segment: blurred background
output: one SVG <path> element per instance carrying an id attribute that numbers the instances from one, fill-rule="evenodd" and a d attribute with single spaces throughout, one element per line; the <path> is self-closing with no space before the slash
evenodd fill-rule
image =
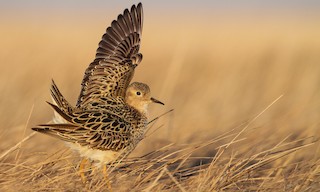
<path id="1" fill-rule="evenodd" d="M 143 141 L 136 150 L 136 154 L 142 154 L 171 142 L 184 143 L 207 140 L 232 129 L 253 118 L 262 111 L 279 96 L 284 96 L 257 119 L 244 134 L 250 140 L 250 146 L 261 147 L 263 143 L 276 144 L 288 136 L 296 139 L 309 136 L 319 137 L 320 111 L 320 1 L 312 0 L 252 1 L 246 0 L 232 1 L 201 0 L 191 1 L 142 1 L 144 10 L 144 25 L 141 51 L 145 58 L 137 69 L 133 81 L 140 81 L 149 84 L 154 97 L 164 102 L 165 106 L 153 105 L 150 109 L 150 116 L 155 117 L 171 109 L 175 111 L 160 119 L 151 130 L 156 130 Z M 49 121 L 52 116 L 52 110 L 44 101 L 50 101 L 50 83 L 53 78 L 63 94 L 74 105 L 80 91 L 80 85 L 85 70 L 94 57 L 97 45 L 106 28 L 125 9 L 139 1 L 104 1 L 100 0 L 86 1 L 82 0 L 62 1 L 33 0 L 25 1 L 0 1 L 0 67 L 0 128 L 1 152 L 31 133 L 31 127 Z M 38 134 L 24 145 L 26 150 L 45 151 L 56 151 L 49 146 L 64 146 L 63 142 Z"/>

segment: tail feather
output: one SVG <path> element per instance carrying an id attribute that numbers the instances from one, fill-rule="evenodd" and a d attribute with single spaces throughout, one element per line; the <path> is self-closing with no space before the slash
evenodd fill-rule
<path id="1" fill-rule="evenodd" d="M 68 142 L 76 142 L 74 135 L 75 130 L 79 130 L 80 127 L 74 124 L 73 125 L 73 121 L 74 116 L 73 115 L 74 109 L 63 96 L 56 85 L 54 81 L 52 80 L 51 90 L 50 88 L 52 99 L 53 99 L 53 103 L 47 102 L 54 110 L 54 116 L 52 122 L 53 123 L 43 124 L 39 125 L 31 129 L 33 130 L 50 136 L 55 137 Z"/>
<path id="2" fill-rule="evenodd" d="M 54 109 L 55 113 L 55 118 L 59 118 L 60 119 L 61 116 L 64 120 L 65 123 L 65 121 L 69 122 L 72 122 L 72 117 L 66 113 L 67 112 L 61 109 L 61 108 L 56 105 L 53 104 L 49 102 L 46 102 Z M 57 117 L 58 114 L 60 117 Z M 62 123 L 64 122 L 59 122 Z"/>
<path id="3" fill-rule="evenodd" d="M 52 83 L 50 91 L 51 91 L 51 95 L 54 102 L 54 104 L 55 104 L 61 108 L 66 110 L 70 112 L 71 111 L 73 107 L 71 105 L 64 97 L 59 90 L 53 79 L 52 78 Z"/>
<path id="4" fill-rule="evenodd" d="M 68 116 L 68 114 L 72 114 L 74 109 L 71 105 L 64 97 L 59 90 L 53 79 L 52 78 L 52 82 L 51 89 L 50 89 L 53 102 L 53 104 L 48 102 L 48 104 L 52 106 L 54 109 L 54 115 L 53 122 L 56 123 L 66 123 L 71 120 L 70 116 Z"/>
<path id="5" fill-rule="evenodd" d="M 48 135 L 65 141 L 69 142 L 73 142 L 77 141 L 73 138 L 71 133 L 75 131 L 74 130 L 78 128 L 77 126 L 70 124 L 42 124 L 44 125 L 39 125 L 36 127 L 32 128 L 32 130 Z"/>
<path id="6" fill-rule="evenodd" d="M 41 127 L 45 127 L 47 126 L 52 128 L 63 129 L 70 130 L 78 127 L 78 126 L 70 124 L 41 124 L 37 126 Z"/>

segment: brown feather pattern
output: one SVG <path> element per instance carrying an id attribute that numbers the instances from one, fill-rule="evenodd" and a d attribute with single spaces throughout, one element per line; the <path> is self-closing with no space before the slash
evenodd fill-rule
<path id="1" fill-rule="evenodd" d="M 108 27 L 105 34 L 103 35 L 96 53 L 96 57 L 86 70 L 82 83 L 82 87 L 80 95 L 76 106 L 85 108 L 90 102 L 98 97 L 125 97 L 125 92 L 133 76 L 135 67 L 142 61 L 142 54 L 139 52 L 142 29 L 143 17 L 143 10 L 140 2 L 137 6 L 133 5 L 130 11 L 126 9 L 123 14 L 118 16 L 118 18 L 111 23 L 111 27 Z"/>
<path id="2" fill-rule="evenodd" d="M 125 149 L 125 155 L 128 155 L 142 138 L 147 124 L 147 119 L 145 115 L 129 105 L 125 101 L 125 97 L 126 91 L 133 76 L 135 67 L 142 61 L 142 54 L 139 52 L 142 29 L 143 17 L 143 12 L 141 2 L 137 6 L 133 5 L 129 12 L 128 8 L 115 20 L 111 23 L 111 27 L 108 27 L 99 44 L 96 54 L 95 60 L 86 69 L 82 83 L 82 87 L 76 107 L 70 105 L 60 92 L 54 81 L 52 81 L 51 94 L 55 104 L 47 102 L 62 119 L 63 122 L 43 124 L 37 126 L 31 129 L 58 138 L 67 142 L 75 143 L 83 146 L 104 151 L 110 150 L 118 152 Z"/>
<path id="3" fill-rule="evenodd" d="M 64 110 L 61 106 L 65 105 L 58 106 L 48 102 L 59 115 L 65 119 L 68 123 L 60 124 L 43 124 L 31 129 L 61 139 L 68 142 L 77 143 L 83 146 L 88 146 L 93 149 L 108 150 L 118 151 L 122 149 L 133 149 L 137 142 L 136 138 L 140 138 L 143 134 L 147 121 L 147 119 L 133 108 L 125 104 L 125 103 L 122 99 L 108 98 L 102 98 L 97 100 L 90 106 L 91 110 L 79 110 L 79 109 L 70 107 L 70 111 Z M 51 90 L 54 98 L 56 98 L 60 101 L 66 101 L 56 86 L 53 81 Z M 104 108 L 101 108 L 101 103 L 104 103 Z"/>

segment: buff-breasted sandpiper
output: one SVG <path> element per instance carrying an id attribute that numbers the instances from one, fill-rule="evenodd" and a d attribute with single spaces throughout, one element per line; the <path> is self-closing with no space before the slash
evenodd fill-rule
<path id="1" fill-rule="evenodd" d="M 139 51 L 143 22 L 143 10 L 142 5 L 140 2 L 137 6 L 133 5 L 130 10 L 126 9 L 123 14 L 120 14 L 117 19 L 113 21 L 104 34 L 97 50 L 95 59 L 86 70 L 82 83 L 82 88 L 76 106 L 72 106 L 62 95 L 52 80 L 51 93 L 54 103 L 49 103 L 54 110 L 55 114 L 51 123 L 39 125 L 31 129 L 55 137 L 64 141 L 73 149 L 79 152 L 82 157 L 89 159 L 103 165 L 121 160 L 130 154 L 130 153 L 143 138 L 147 124 L 147 108 L 149 103 L 163 103 L 151 97 L 149 86 L 145 84 L 136 82 L 130 84 L 135 69 L 142 59 L 142 55 Z"/>

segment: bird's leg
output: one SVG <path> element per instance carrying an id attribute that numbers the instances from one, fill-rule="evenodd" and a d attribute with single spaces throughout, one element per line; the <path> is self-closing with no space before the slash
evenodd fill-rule
<path id="1" fill-rule="evenodd" d="M 107 184 L 107 186 L 110 192 L 112 192 L 112 189 L 108 175 L 107 167 L 106 163 L 104 166 L 103 164 L 103 171 L 104 179 L 106 180 Z"/>
<path id="2" fill-rule="evenodd" d="M 90 162 L 90 176 L 94 176 L 94 174 L 96 170 L 97 166 L 93 165 L 93 162 L 92 161 L 88 161 Z"/>
<path id="3" fill-rule="evenodd" d="M 87 179 L 85 175 L 85 166 L 88 161 L 86 158 L 83 158 L 80 164 L 79 168 L 79 172 L 82 182 L 85 183 L 87 182 Z"/>

